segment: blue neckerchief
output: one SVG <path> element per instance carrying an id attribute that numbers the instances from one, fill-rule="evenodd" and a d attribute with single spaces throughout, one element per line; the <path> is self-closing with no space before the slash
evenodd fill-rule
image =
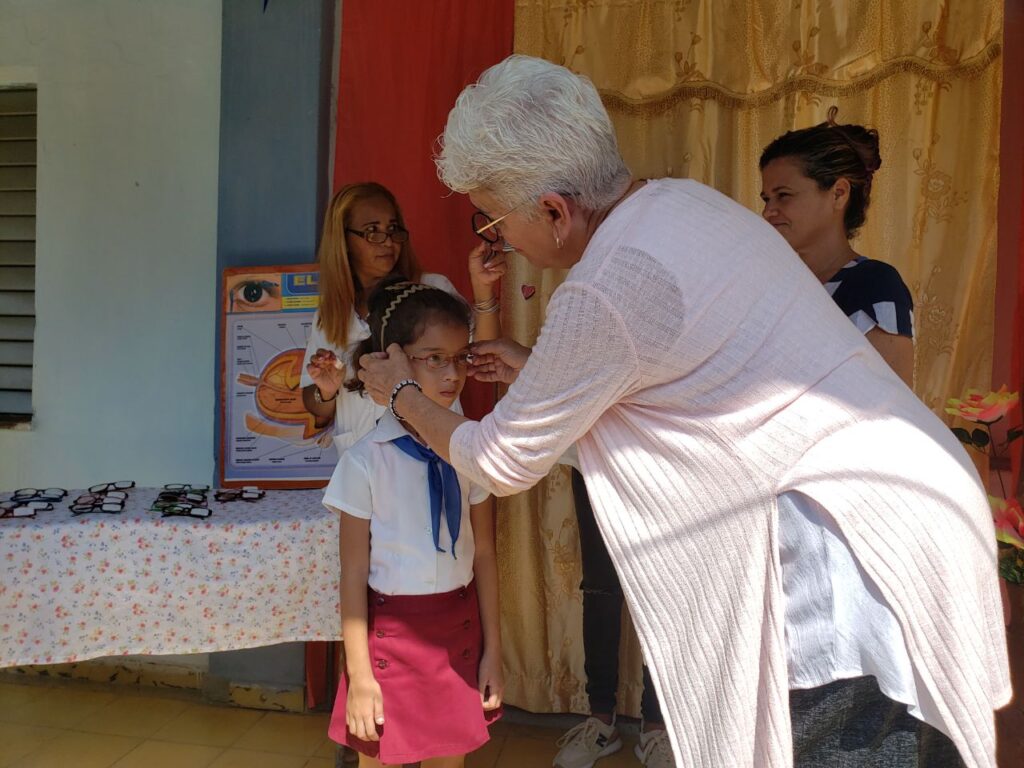
<path id="1" fill-rule="evenodd" d="M 455 545 L 460 532 L 462 512 L 462 499 L 460 483 L 455 469 L 430 449 L 407 434 L 391 441 L 401 450 L 409 456 L 428 464 L 428 487 L 430 498 L 432 536 L 436 551 L 445 552 L 439 545 L 440 522 L 443 505 L 449 534 L 452 544 L 452 553 L 455 558 Z"/>

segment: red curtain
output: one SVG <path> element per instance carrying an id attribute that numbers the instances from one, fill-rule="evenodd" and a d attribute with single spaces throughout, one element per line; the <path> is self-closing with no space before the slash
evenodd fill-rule
<path id="1" fill-rule="evenodd" d="M 448 114 L 461 90 L 484 70 L 512 53 L 514 14 L 514 0 L 344 0 L 343 7 L 334 178 L 335 189 L 346 183 L 370 180 L 381 182 L 396 194 L 412 234 L 412 241 L 426 270 L 447 275 L 464 296 L 471 298 L 465 258 L 477 240 L 469 227 L 473 209 L 464 195 L 451 195 L 438 179 L 432 157 L 435 141 L 443 131 Z M 477 419 L 494 405 L 494 389 L 470 383 L 461 399 L 468 415 Z"/>
<path id="2" fill-rule="evenodd" d="M 343 0 L 333 189 L 345 183 L 374 180 L 390 188 L 399 200 L 418 255 L 425 269 L 447 275 L 463 295 L 471 299 L 466 259 L 476 240 L 469 224 L 474 209 L 463 195 L 451 195 L 438 179 L 431 154 L 459 92 L 485 69 L 513 53 L 514 0 Z M 307 706 L 331 705 L 336 675 L 341 671 L 336 644 L 306 643 Z M 479 418 L 494 405 L 494 387 L 469 382 L 461 400 L 468 416 Z"/>

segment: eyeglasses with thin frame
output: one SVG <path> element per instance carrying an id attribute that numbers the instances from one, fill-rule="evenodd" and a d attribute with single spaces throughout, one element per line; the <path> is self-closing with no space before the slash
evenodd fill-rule
<path id="1" fill-rule="evenodd" d="M 473 355 L 467 352 L 464 352 L 453 355 L 444 355 L 435 353 L 424 357 L 419 357 L 407 354 L 408 359 L 424 363 L 428 369 L 435 370 L 442 370 L 446 368 L 450 365 L 454 365 L 458 369 L 464 369 L 472 363 L 473 359 Z"/>
<path id="2" fill-rule="evenodd" d="M 362 231 L 351 228 L 345 228 L 346 232 L 360 237 L 372 244 L 384 244 L 388 239 L 397 244 L 401 244 L 407 242 L 409 238 L 409 231 L 398 225 L 393 225 L 384 230 L 364 230 Z"/>
<path id="3" fill-rule="evenodd" d="M 81 506 L 90 504 L 95 505 L 106 503 L 115 503 L 123 505 L 127 497 L 126 493 L 120 492 L 108 492 L 96 494 L 85 494 L 80 496 L 74 500 L 73 505 Z"/>
<path id="4" fill-rule="evenodd" d="M 163 485 L 163 490 L 168 491 L 193 491 L 203 493 L 210 491 L 210 486 L 203 484 L 192 484 L 172 483 Z"/>
<path id="5" fill-rule="evenodd" d="M 170 502 L 175 503 L 179 502 L 197 504 L 204 504 L 207 500 L 206 492 L 170 491 L 163 491 L 158 494 L 157 500 L 163 502 Z"/>
<path id="6" fill-rule="evenodd" d="M 492 244 L 497 243 L 501 238 L 500 231 L 493 228 L 526 203 L 521 203 L 495 219 L 491 219 L 488 215 L 479 210 L 474 213 L 471 220 L 471 224 L 475 234 L 486 242 Z"/>

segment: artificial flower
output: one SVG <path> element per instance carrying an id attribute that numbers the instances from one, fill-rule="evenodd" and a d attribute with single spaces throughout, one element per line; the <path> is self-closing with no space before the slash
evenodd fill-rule
<path id="1" fill-rule="evenodd" d="M 996 537 L 998 541 L 1024 549 L 1024 510 L 1017 499 L 1002 499 L 997 497 L 989 496 L 989 500 L 991 505 L 996 529 Z"/>
<path id="2" fill-rule="evenodd" d="M 979 390 L 969 389 L 963 399 L 952 398 L 947 401 L 946 413 L 957 416 L 967 421 L 990 424 L 1002 418 L 1019 403 L 1019 393 L 1009 393 L 1005 385 L 995 392 L 983 393 Z"/>

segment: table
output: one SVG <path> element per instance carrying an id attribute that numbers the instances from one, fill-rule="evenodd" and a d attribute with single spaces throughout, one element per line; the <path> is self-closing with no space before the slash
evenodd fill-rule
<path id="1" fill-rule="evenodd" d="M 67 505 L 82 492 L 70 491 L 66 499 L 33 518 L 0 519 L 0 667 L 71 662 L 111 655 L 204 653 L 300 641 L 340 640 L 338 518 L 321 505 L 322 491 L 268 491 L 262 501 L 217 503 L 210 492 L 211 518 L 164 517 L 148 510 L 158 489 L 134 488 L 122 513 L 73 516 Z"/>

